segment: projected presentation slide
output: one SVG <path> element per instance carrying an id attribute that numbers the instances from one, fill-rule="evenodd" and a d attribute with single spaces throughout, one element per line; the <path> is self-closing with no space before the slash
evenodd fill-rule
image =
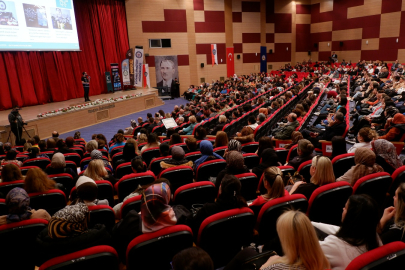
<path id="1" fill-rule="evenodd" d="M 73 0 L 0 0 L 0 51 L 73 51 L 80 50 L 79 45 L 73 4 Z"/>

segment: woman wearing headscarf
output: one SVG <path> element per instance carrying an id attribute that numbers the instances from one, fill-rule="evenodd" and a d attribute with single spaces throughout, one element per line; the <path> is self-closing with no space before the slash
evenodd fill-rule
<path id="1" fill-rule="evenodd" d="M 242 147 L 242 145 L 239 141 L 232 139 L 231 139 L 228 144 L 228 148 L 226 149 L 224 154 L 224 158 L 226 158 L 227 153 L 231 151 L 236 151 L 241 153 L 243 154 L 245 153 L 241 151 Z"/>
<path id="2" fill-rule="evenodd" d="M 278 160 L 278 157 L 274 149 L 272 148 L 267 148 L 269 149 L 265 149 L 262 154 L 261 162 L 258 166 L 253 168 L 252 171 L 252 173 L 256 174 L 256 176 L 260 179 L 263 173 L 268 167 L 277 166 L 281 166 L 281 165 Z"/>
<path id="3" fill-rule="evenodd" d="M 393 118 L 388 118 L 384 129 L 388 129 L 388 131 L 385 135 L 377 137 L 379 138 L 377 139 L 384 139 L 388 141 L 401 141 L 402 138 L 405 132 L 405 116 L 401 113 L 396 113 Z"/>
<path id="4" fill-rule="evenodd" d="M 80 203 L 73 205 L 68 205 L 54 214 L 50 220 L 47 228 L 40 232 L 36 239 L 38 260 L 37 263 L 41 264 L 47 260 L 77 251 L 99 245 L 111 245 L 111 237 L 104 225 L 100 224 L 96 224 L 91 228 L 88 227 L 89 221 L 89 210 L 86 204 L 82 203 Z"/>
<path id="5" fill-rule="evenodd" d="M 393 172 L 397 169 L 402 166 L 402 163 L 398 156 L 396 151 L 396 147 L 390 142 L 386 140 L 382 139 L 381 139 L 376 140 L 371 142 L 372 147 L 372 151 L 375 153 L 376 157 L 376 163 L 380 165 L 384 170 L 386 172 L 392 175 Z"/>
<path id="6" fill-rule="evenodd" d="M 90 155 L 91 159 L 91 160 L 95 160 L 99 159 L 103 161 L 104 167 L 106 167 L 113 171 L 113 169 L 110 164 L 107 160 L 103 159 L 103 154 L 98 150 L 93 150 Z M 87 170 L 86 169 L 88 165 L 85 165 L 83 168 L 83 170 Z"/>
<path id="7" fill-rule="evenodd" d="M 370 174 L 384 171 L 382 167 L 376 163 L 376 156 L 374 152 L 370 149 L 365 147 L 362 147 L 357 149 L 355 153 L 354 160 L 356 165 L 351 167 L 343 176 L 339 177 L 336 181 L 345 181 L 349 183 L 353 186 L 355 185 L 356 181 L 360 178 Z"/>
<path id="8" fill-rule="evenodd" d="M 50 166 L 46 168 L 45 172 L 49 175 L 57 174 L 66 173 L 70 174 L 73 178 L 77 177 L 77 171 L 72 170 L 71 168 L 67 168 L 66 165 L 65 156 L 61 153 L 55 153 L 52 158 Z"/>
<path id="9" fill-rule="evenodd" d="M 3 225 L 15 222 L 18 222 L 29 219 L 45 219 L 49 221 L 51 218 L 49 214 L 46 210 L 41 209 L 37 210 L 31 209 L 29 206 L 30 202 L 30 198 L 25 190 L 17 187 L 8 192 L 5 202 L 8 209 L 8 215 L 0 216 L 0 226 Z"/>
<path id="10" fill-rule="evenodd" d="M 244 160 L 243 156 L 240 152 L 234 151 L 229 151 L 226 157 L 226 161 L 227 165 L 225 169 L 218 173 L 215 184 L 216 191 L 216 195 L 218 193 L 222 180 L 223 179 L 225 175 L 236 175 L 249 172 L 249 170 L 244 164 Z"/>
<path id="11" fill-rule="evenodd" d="M 213 152 L 213 147 L 211 142 L 207 140 L 204 140 L 200 142 L 200 151 L 202 155 L 202 157 L 196 160 L 195 163 L 195 172 L 197 169 L 203 162 L 216 159 L 223 159 L 221 156 Z"/>
<path id="12" fill-rule="evenodd" d="M 182 147 L 177 146 L 173 146 L 171 149 L 171 152 L 172 158 L 169 159 L 165 161 L 160 162 L 160 165 L 162 169 L 165 169 L 180 166 L 188 166 L 192 168 L 193 166 L 193 162 L 186 159 L 185 158 L 185 153 Z"/>

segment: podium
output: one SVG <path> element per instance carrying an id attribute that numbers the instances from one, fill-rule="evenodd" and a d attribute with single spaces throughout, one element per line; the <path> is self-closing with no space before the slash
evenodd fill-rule
<path id="1" fill-rule="evenodd" d="M 173 98 L 171 96 L 171 89 L 169 87 L 165 86 L 163 87 L 155 87 L 153 88 L 158 89 L 158 96 L 162 99 L 169 99 Z"/>

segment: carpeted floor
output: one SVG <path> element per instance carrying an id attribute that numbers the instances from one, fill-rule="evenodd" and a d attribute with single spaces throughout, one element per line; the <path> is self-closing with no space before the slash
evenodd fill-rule
<path id="1" fill-rule="evenodd" d="M 144 121 L 148 112 L 153 114 L 159 110 L 163 110 L 165 112 L 172 112 L 175 105 L 185 105 L 188 101 L 182 98 L 177 98 L 173 100 L 165 100 L 165 104 L 154 108 L 138 112 L 112 120 L 105 122 L 100 123 L 95 125 L 80 129 L 81 137 L 85 139 L 86 141 L 90 140 L 93 134 L 104 134 L 108 141 L 110 139 L 114 136 L 119 129 L 124 129 L 130 126 L 130 120 L 135 120 L 139 117 L 142 117 Z M 74 135 L 75 131 L 70 132 L 59 135 L 62 139 Z"/>

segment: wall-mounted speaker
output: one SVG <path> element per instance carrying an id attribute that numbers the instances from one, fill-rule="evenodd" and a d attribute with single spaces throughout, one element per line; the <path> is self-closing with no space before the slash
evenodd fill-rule
<path id="1" fill-rule="evenodd" d="M 340 44 L 341 48 L 343 46 L 343 42 L 341 40 Z"/>
<path id="2" fill-rule="evenodd" d="M 145 53 L 145 57 L 149 57 L 149 54 L 147 53 Z"/>
<path id="3" fill-rule="evenodd" d="M 237 59 L 240 59 L 240 55 L 237 55 Z"/>
<path id="4" fill-rule="evenodd" d="M 308 56 L 312 55 L 311 54 L 311 50 L 308 51 Z"/>
<path id="5" fill-rule="evenodd" d="M 201 68 L 203 68 L 204 67 L 204 63 L 201 63 Z"/>
<path id="6" fill-rule="evenodd" d="M 270 49 L 269 52 L 271 55 L 273 53 L 273 49 Z"/>
<path id="7" fill-rule="evenodd" d="M 314 43 L 314 47 L 317 48 L 318 47 L 318 43 Z"/>

